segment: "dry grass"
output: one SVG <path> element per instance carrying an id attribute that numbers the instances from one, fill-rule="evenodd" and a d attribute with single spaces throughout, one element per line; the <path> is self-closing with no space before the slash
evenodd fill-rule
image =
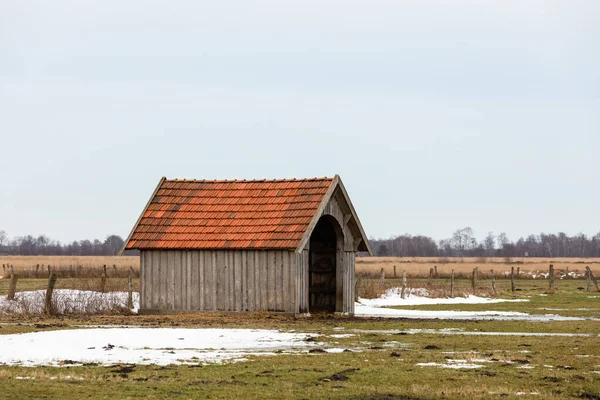
<path id="1" fill-rule="evenodd" d="M 415 290 L 425 289 L 427 292 L 427 297 L 436 298 L 459 297 L 465 297 L 468 295 L 476 295 L 486 297 L 494 297 L 503 293 L 499 287 L 495 296 L 490 285 L 487 281 L 480 283 L 476 289 L 473 289 L 469 280 L 463 279 L 456 281 L 454 292 L 452 296 L 449 279 L 431 279 L 407 278 L 407 293 L 415 293 Z M 360 273 L 356 275 L 356 291 L 357 297 L 368 299 L 380 298 L 389 289 L 401 287 L 401 281 L 397 279 L 385 279 L 382 285 L 380 279 L 372 279 L 372 274 L 364 273 Z"/>
<path id="2" fill-rule="evenodd" d="M 48 267 L 60 277 L 100 277 L 103 273 L 103 267 L 107 266 L 107 275 L 110 277 L 124 277 L 128 276 L 130 267 L 134 269 L 135 276 L 139 276 L 139 256 L 0 256 L 0 263 L 2 267 L 0 271 L 0 275 L 6 278 L 10 275 L 11 267 L 14 269 L 15 274 L 22 278 L 41 278 L 48 275 Z"/>
<path id="3" fill-rule="evenodd" d="M 600 259 L 594 258 L 513 258 L 509 264 L 505 258 L 449 258 L 427 257 L 359 257 L 356 261 L 356 274 L 364 273 L 378 277 L 383 267 L 387 278 L 393 276 L 395 265 L 397 276 L 401 276 L 402 271 L 407 271 L 407 276 L 418 277 L 425 277 L 429 275 L 430 268 L 437 266 L 439 276 L 448 277 L 454 269 L 456 277 L 466 277 L 470 275 L 475 267 L 479 267 L 480 272 L 488 273 L 492 268 L 498 276 L 510 272 L 511 267 L 519 268 L 521 273 L 534 272 L 547 272 L 549 264 L 553 264 L 557 272 L 573 271 L 583 274 L 588 264 L 596 276 L 600 275 Z"/>

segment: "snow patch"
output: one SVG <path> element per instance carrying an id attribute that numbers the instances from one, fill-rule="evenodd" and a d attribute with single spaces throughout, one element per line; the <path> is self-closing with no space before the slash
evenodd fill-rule
<path id="1" fill-rule="evenodd" d="M 482 368 L 484 365 L 475 364 L 466 362 L 466 360 L 448 360 L 449 362 L 448 364 L 438 363 L 433 362 L 425 363 L 418 363 L 414 365 L 419 366 L 433 366 L 442 368 L 457 369 L 473 369 Z"/>
<path id="2" fill-rule="evenodd" d="M 530 300 L 524 299 L 498 299 L 487 298 L 471 295 L 465 297 L 443 298 L 430 298 L 427 290 L 423 288 L 412 289 L 408 289 L 408 293 L 403 300 L 401 294 L 401 288 L 395 287 L 387 290 L 380 298 L 374 299 L 367 299 L 359 298 L 358 302 L 363 305 L 373 307 L 406 306 L 440 304 L 488 304 L 506 302 L 527 302 Z"/>
<path id="3" fill-rule="evenodd" d="M 459 311 L 447 310 L 443 311 L 431 310 L 408 310 L 384 308 L 367 306 L 356 302 L 355 307 L 355 316 L 362 317 L 402 318 L 411 319 L 439 319 L 462 320 L 511 320 L 534 321 L 569 321 L 592 320 L 599 320 L 595 318 L 569 317 L 551 314 L 541 314 L 539 315 L 520 312 L 496 311 Z"/>
<path id="4" fill-rule="evenodd" d="M 53 293 L 53 302 L 58 313 L 95 313 L 127 307 L 128 292 L 101 292 L 81 290 L 57 289 Z M 4 296 L 0 297 L 0 314 L 43 313 L 46 291 L 44 290 L 17 292 L 15 296 L 15 300 L 9 300 Z M 133 312 L 137 312 L 139 308 L 139 293 L 133 292 Z"/>
<path id="5" fill-rule="evenodd" d="M 283 332 L 274 330 L 228 329 L 145 328 L 114 328 L 112 329 L 87 329 L 63 330 L 5 335 L 0 336 L 0 363 L 8 365 L 36 366 L 43 365 L 54 366 L 91 363 L 106 364 L 110 365 L 119 363 L 136 364 L 155 364 L 159 365 L 201 363 L 219 363 L 226 360 L 239 361 L 250 355 L 274 355 L 276 351 L 300 351 L 314 345 L 304 341 L 309 335 L 302 333 Z"/>

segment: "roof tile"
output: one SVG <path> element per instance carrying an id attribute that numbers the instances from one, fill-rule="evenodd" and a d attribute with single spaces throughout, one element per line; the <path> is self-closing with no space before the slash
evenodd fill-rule
<path id="1" fill-rule="evenodd" d="M 127 249 L 158 249 L 162 248 L 177 249 L 241 249 L 245 248 L 264 249 L 291 249 L 296 248 L 333 180 L 328 178 L 298 180 L 244 181 L 165 180 L 143 214 L 126 246 Z"/>

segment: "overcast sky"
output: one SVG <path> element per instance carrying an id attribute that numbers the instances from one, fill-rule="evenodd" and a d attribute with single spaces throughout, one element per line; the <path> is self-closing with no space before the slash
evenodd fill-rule
<path id="1" fill-rule="evenodd" d="M 457 228 L 471 226 L 480 239 L 489 231 L 506 232 L 511 239 L 539 231 L 594 234 L 600 232 L 600 1 L 478 1 L 287 0 L 283 1 L 128 1 L 0 0 L 0 225 L 10 236 L 46 234 L 62 241 L 128 234 L 160 178 L 236 179 L 330 176 L 340 173 L 369 237 L 386 237 L 407 232 L 445 239 Z"/>

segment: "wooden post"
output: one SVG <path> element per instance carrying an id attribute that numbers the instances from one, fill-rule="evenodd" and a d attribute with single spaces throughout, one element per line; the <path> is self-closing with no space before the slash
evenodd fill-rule
<path id="1" fill-rule="evenodd" d="M 47 314 L 52 314 L 54 310 L 52 308 L 52 296 L 56 281 L 57 281 L 57 277 L 55 273 L 50 273 L 46 293 L 44 307 L 44 313 Z"/>
<path id="2" fill-rule="evenodd" d="M 129 272 L 128 283 L 128 307 L 129 309 L 133 309 L 133 270 L 130 266 Z"/>
<path id="3" fill-rule="evenodd" d="M 47 266 L 48 276 L 52 275 L 51 274 L 51 266 L 49 265 Z"/>
<path id="4" fill-rule="evenodd" d="M 79 265 L 77 271 L 77 276 L 80 277 L 82 273 L 82 265 Z"/>
<path id="5" fill-rule="evenodd" d="M 393 268 L 393 275 L 395 279 L 397 276 L 396 265 L 394 265 Z"/>
<path id="6" fill-rule="evenodd" d="M 101 284 L 100 291 L 104 293 L 106 288 L 106 282 L 107 278 L 106 265 L 104 265 L 103 268 L 103 272 L 101 278 Z"/>
<path id="7" fill-rule="evenodd" d="M 434 278 L 436 279 L 438 278 L 438 274 L 437 265 L 435 265 L 434 268 Z"/>
<path id="8" fill-rule="evenodd" d="M 402 285 L 401 294 L 401 298 L 404 299 L 406 294 L 407 280 L 406 271 L 403 271 L 402 276 Z"/>
<path id="9" fill-rule="evenodd" d="M 14 300 L 18 278 L 19 277 L 15 274 L 14 273 L 14 269 L 11 273 L 11 277 L 7 299 L 10 300 Z"/>
<path id="10" fill-rule="evenodd" d="M 551 293 L 554 293 L 555 289 L 554 271 L 554 267 L 553 264 L 550 264 L 549 269 L 549 288 Z"/>
<path id="11" fill-rule="evenodd" d="M 69 272 L 71 279 L 73 276 L 74 278 L 73 267 L 71 264 L 69 267 Z"/>
<path id="12" fill-rule="evenodd" d="M 454 297 L 454 290 L 455 286 L 454 277 L 454 269 L 452 269 L 451 278 L 451 284 L 450 289 L 451 293 L 451 297 Z"/>
<path id="13" fill-rule="evenodd" d="M 476 267 L 473 269 L 472 278 L 472 287 L 474 290 L 477 289 L 478 283 L 478 267 Z"/>
<path id="14" fill-rule="evenodd" d="M 116 277 L 117 275 L 117 269 L 116 265 L 113 264 L 113 273 L 114 275 L 112 276 Z"/>
<path id="15" fill-rule="evenodd" d="M 497 294 L 496 283 L 494 274 L 494 270 L 492 268 L 490 271 L 490 276 L 492 288 L 493 292 L 496 297 Z"/>
<path id="16" fill-rule="evenodd" d="M 429 273 L 429 277 L 427 277 L 431 280 L 433 277 L 434 273 L 434 269 L 432 268 L 430 268 Z"/>
<path id="17" fill-rule="evenodd" d="M 517 279 L 520 279 L 520 267 L 517 267 Z"/>
<path id="18" fill-rule="evenodd" d="M 587 266 L 586 269 L 588 275 L 588 279 L 593 283 L 596 288 L 597 291 L 600 291 L 600 287 L 589 266 Z"/>
<path id="19" fill-rule="evenodd" d="M 38 277 L 40 265 L 38 263 L 36 266 L 36 275 L 35 273 L 36 278 Z"/>
<path id="20" fill-rule="evenodd" d="M 511 276 L 510 274 L 511 280 L 511 291 L 514 295 L 515 291 L 515 285 L 514 272 L 514 267 L 511 267 Z"/>

